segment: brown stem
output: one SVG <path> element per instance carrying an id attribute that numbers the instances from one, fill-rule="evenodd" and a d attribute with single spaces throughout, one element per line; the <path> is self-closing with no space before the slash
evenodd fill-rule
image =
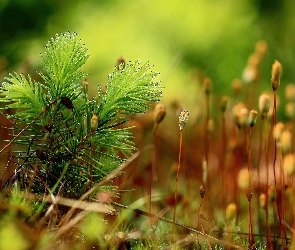
<path id="1" fill-rule="evenodd" d="M 248 165 L 249 183 L 249 190 L 251 190 L 251 194 L 249 198 L 248 196 L 249 206 L 249 241 L 250 249 L 251 249 L 253 244 L 254 244 L 253 228 L 253 224 L 252 222 L 253 218 L 252 203 L 252 181 L 251 177 L 252 173 L 251 162 L 251 141 L 252 131 L 252 127 L 250 127 L 249 132 L 248 150 Z"/>
<path id="2" fill-rule="evenodd" d="M 276 235 L 277 229 L 276 231 L 277 225 L 276 214 L 275 201 L 272 201 L 273 211 L 274 224 L 273 237 L 274 238 L 278 237 Z M 274 249 L 276 249 L 276 241 L 274 241 L 275 244 Z"/>
<path id="3" fill-rule="evenodd" d="M 200 212 L 202 204 L 202 198 L 201 200 L 198 211 L 198 225 L 197 229 L 199 229 L 200 223 Z"/>
<path id="4" fill-rule="evenodd" d="M 225 190 L 224 181 L 224 163 L 225 159 L 226 145 L 227 142 L 226 133 L 225 116 L 223 112 L 222 115 L 222 148 L 221 165 L 221 178 L 222 202 L 222 207 L 225 208 L 226 200 L 225 201 L 224 188 Z"/>
<path id="5" fill-rule="evenodd" d="M 158 123 L 156 123 L 155 126 L 154 143 L 152 159 L 152 162 L 149 169 L 150 170 L 149 173 L 150 177 L 149 175 L 149 213 L 152 213 L 152 181 L 157 179 L 156 170 L 155 172 L 156 162 L 156 155 L 157 147 L 158 129 Z"/>
<path id="6" fill-rule="evenodd" d="M 249 218 L 249 228 L 248 235 L 249 249 L 252 249 L 252 244 L 251 240 L 252 236 L 252 232 L 251 230 L 252 224 L 251 209 L 251 200 L 249 200 L 249 206 L 248 210 Z"/>
<path id="7" fill-rule="evenodd" d="M 283 166 L 282 161 L 282 155 L 280 152 L 280 171 L 281 173 L 280 175 L 281 179 L 280 177 L 281 186 L 280 184 L 281 192 L 281 222 L 285 221 L 286 209 L 285 191 L 285 182 Z M 286 228 L 284 224 L 282 222 L 281 224 L 282 235 L 281 236 L 283 240 L 282 244 L 284 245 L 287 243 L 286 240 L 287 237 L 286 232 Z"/>
<path id="8" fill-rule="evenodd" d="M 173 216 L 172 233 L 172 240 L 173 242 L 174 234 L 175 221 L 176 211 L 176 203 L 178 187 L 178 183 L 180 168 L 181 155 L 182 143 L 182 130 L 180 130 L 180 143 L 179 150 L 178 165 L 177 169 L 176 180 L 174 196 L 174 211 Z"/>
<path id="9" fill-rule="evenodd" d="M 209 109 L 210 95 L 208 94 L 206 94 L 206 118 L 204 131 L 205 135 L 205 139 L 204 143 L 205 147 L 205 160 L 207 164 L 207 181 L 206 179 L 207 185 L 207 189 L 209 189 L 209 183 L 210 179 L 209 172 L 209 159 L 208 161 L 209 155 L 209 137 L 208 132 L 209 114 Z"/>
<path id="10" fill-rule="evenodd" d="M 289 197 L 289 209 L 290 225 L 294 228 L 295 228 L 294 217 L 294 197 Z M 293 195 L 294 191 L 294 177 L 289 176 L 289 181 L 291 189 L 291 192 Z M 292 232 L 292 237 L 291 235 L 292 242 L 295 242 L 295 232 Z"/>
<path id="11" fill-rule="evenodd" d="M 212 249 L 212 248 L 206 236 L 205 238 L 207 245 L 208 250 Z M 206 234 L 202 225 L 201 224 L 201 228 L 204 235 L 206 235 Z"/>
<path id="12" fill-rule="evenodd" d="M 89 170 L 90 180 L 88 190 L 92 188 L 93 178 L 93 159 L 92 161 L 93 157 L 93 145 L 91 142 L 90 147 L 90 163 Z"/>
<path id="13" fill-rule="evenodd" d="M 266 215 L 266 233 L 267 245 L 267 249 L 272 249 L 270 229 L 269 224 L 269 216 L 268 197 L 269 179 L 269 141 L 271 137 L 272 131 L 272 129 L 271 129 L 268 135 L 265 139 L 265 157 L 266 175 L 266 183 L 265 187 L 266 203 L 265 211 Z M 265 126 L 265 132 L 267 132 L 267 122 L 268 121 L 264 120 Z"/>
<path id="14" fill-rule="evenodd" d="M 251 140 L 252 128 L 250 128 L 249 131 L 249 135 L 248 150 L 248 166 L 249 182 L 249 188 L 252 188 L 251 170 L 252 170 L 251 167 L 251 147 L 250 143 L 251 145 Z"/>
<path id="15" fill-rule="evenodd" d="M 238 193 L 238 189 L 237 182 L 235 181 L 233 182 L 234 198 L 234 202 L 237 206 L 237 213 L 235 223 L 236 221 L 236 225 L 238 225 L 239 211 L 239 204 Z M 241 157 L 235 152 L 233 152 L 234 156 L 234 161 L 232 166 L 233 172 L 233 179 L 236 180 L 237 180 L 238 172 L 239 171 L 238 164 L 238 157 Z M 234 137 L 236 146 L 237 145 L 239 144 L 239 130 L 237 126 L 235 126 Z"/>
<path id="16" fill-rule="evenodd" d="M 262 131 L 262 127 L 264 120 L 264 116 L 262 116 L 262 123 L 260 123 L 259 130 L 259 144 L 258 157 L 257 170 L 258 188 L 258 193 L 256 201 L 257 208 L 258 210 L 258 214 L 257 214 L 258 219 L 259 235 L 262 235 L 261 222 L 260 212 L 259 207 L 259 195 L 261 186 L 260 179 L 260 167 L 262 152 L 262 146 L 263 138 Z M 260 238 L 262 239 L 261 236 Z"/>
<path id="17" fill-rule="evenodd" d="M 277 205 L 278 214 L 279 224 L 281 231 L 282 234 L 284 234 L 284 226 L 282 223 L 282 212 L 281 199 L 279 198 L 278 187 L 276 179 L 276 172 L 275 168 L 277 156 L 277 143 L 275 138 L 274 143 L 274 155 L 273 166 L 273 170 L 275 186 L 276 193 L 277 199 L 276 201 Z M 277 92 L 278 91 L 274 90 L 274 99 L 273 116 L 273 128 L 276 124 L 276 98 Z M 282 191 L 283 193 L 283 190 Z"/>

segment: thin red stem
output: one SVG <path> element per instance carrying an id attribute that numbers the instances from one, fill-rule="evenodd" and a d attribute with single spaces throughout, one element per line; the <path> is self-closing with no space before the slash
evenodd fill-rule
<path id="1" fill-rule="evenodd" d="M 281 200 L 279 196 L 278 189 L 278 187 L 276 179 L 276 167 L 277 151 L 277 143 L 275 138 L 274 143 L 274 153 L 273 168 L 274 180 L 275 184 L 275 188 L 276 192 L 277 200 L 276 199 L 278 214 L 279 224 L 281 231 L 282 234 L 284 234 L 284 226 L 282 223 L 282 214 Z M 273 128 L 276 124 L 276 97 L 277 93 L 275 89 L 274 91 L 274 99 L 273 116 Z M 283 190 L 282 191 L 283 193 Z"/>
<path id="2" fill-rule="evenodd" d="M 265 139 L 265 158 L 266 176 L 265 194 L 266 196 L 266 205 L 265 209 L 266 217 L 266 233 L 267 245 L 267 249 L 272 249 L 271 238 L 269 223 L 269 216 L 268 197 L 269 179 L 269 140 L 271 136 L 272 132 L 271 130 L 268 135 Z M 265 130 L 267 133 L 267 121 L 264 121 L 265 125 Z"/>
<path id="3" fill-rule="evenodd" d="M 198 211 L 198 225 L 197 229 L 199 229 L 200 223 L 200 212 L 202 204 L 202 198 L 201 200 Z"/>
<path id="4" fill-rule="evenodd" d="M 226 133 L 225 116 L 223 112 L 222 115 L 222 148 L 221 165 L 221 178 L 222 202 L 222 207 L 225 208 L 226 200 L 225 201 L 224 188 L 225 190 L 224 181 L 224 163 L 225 159 L 226 145 L 227 142 Z"/>
<path id="5" fill-rule="evenodd" d="M 253 244 L 254 244 L 253 228 L 253 224 L 252 222 L 253 218 L 252 203 L 252 195 L 251 193 L 251 197 L 249 197 L 249 241 L 250 249 L 251 249 Z M 248 165 L 249 183 L 249 188 L 251 191 L 252 192 L 252 181 L 251 174 L 252 176 L 251 159 L 251 141 L 252 131 L 252 127 L 250 127 L 249 132 L 248 150 Z"/>
<path id="6" fill-rule="evenodd" d="M 207 164 L 207 181 L 206 179 L 208 190 L 209 188 L 209 183 L 210 179 L 209 174 L 209 141 L 208 129 L 209 117 L 209 109 L 210 95 L 208 94 L 206 94 L 206 118 L 204 131 L 205 135 L 205 143 L 204 141 L 205 149 L 205 160 Z"/>
<path id="7" fill-rule="evenodd" d="M 280 178 L 281 176 L 280 180 L 281 184 L 280 186 L 281 190 L 281 221 L 283 222 L 285 221 L 286 213 L 286 208 L 285 191 L 285 182 L 283 166 L 282 161 L 282 157 L 280 157 Z M 285 245 L 287 242 L 286 228 L 284 224 L 282 222 L 281 225 L 282 235 L 281 235 L 284 242 L 281 244 Z M 279 155 L 282 156 L 282 154 Z"/>
<path id="8" fill-rule="evenodd" d="M 93 145 L 91 142 L 90 147 L 90 160 L 89 173 L 90 177 L 89 188 L 87 189 L 91 189 L 92 188 L 93 178 L 93 159 L 92 161 L 93 157 Z"/>
<path id="9" fill-rule="evenodd" d="M 176 204 L 178 188 L 178 183 L 180 168 L 181 157 L 182 141 L 182 130 L 180 130 L 180 142 L 179 151 L 178 164 L 176 176 L 175 190 L 174 195 L 174 212 L 173 217 L 172 234 L 172 240 L 173 242 L 174 234 L 175 223 L 176 211 L 176 205 L 178 204 Z"/>
<path id="10" fill-rule="evenodd" d="M 156 123 L 155 126 L 154 143 L 153 153 L 152 158 L 152 162 L 150 166 L 149 177 L 149 213 L 152 213 L 152 183 L 153 179 L 156 179 L 157 177 L 155 173 L 156 161 L 157 142 L 158 132 L 158 123 Z"/>

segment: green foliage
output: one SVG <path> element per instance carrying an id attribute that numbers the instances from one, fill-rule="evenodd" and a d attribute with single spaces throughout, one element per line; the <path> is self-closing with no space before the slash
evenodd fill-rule
<path id="1" fill-rule="evenodd" d="M 31 244 L 22 231 L 24 219 L 29 217 L 32 212 L 32 203 L 28 201 L 23 198 L 23 194 L 17 186 L 12 189 L 11 195 L 8 200 L 4 200 L 2 196 L 0 196 L 1 206 L 0 205 L 1 210 L 0 217 L 0 249 L 29 249 Z"/>
<path id="2" fill-rule="evenodd" d="M 21 250 L 29 249 L 30 244 L 29 243 L 27 239 L 23 236 L 18 227 L 17 223 L 16 223 L 9 221 L 4 221 L 6 222 L 5 226 L 1 224 L 0 237 L 0 248 L 4 250 L 14 249 Z"/>
<path id="3" fill-rule="evenodd" d="M 159 73 L 151 72 L 151 66 L 148 62 L 142 65 L 137 60 L 134 64 L 128 63 L 125 69 L 123 64 L 120 64 L 119 68 L 109 75 L 106 90 L 107 95 L 103 95 L 100 89 L 101 103 L 99 110 L 100 124 L 103 126 L 116 117 L 116 113 L 124 116 L 117 116 L 117 120 L 125 122 L 126 120 L 125 115 L 132 114 L 143 113 L 148 109 L 149 105 L 146 101 L 154 102 L 159 101 L 159 97 L 161 96 L 161 92 L 157 82 L 152 82 Z M 123 90 L 125 91 L 118 91 L 118 88 Z"/>
<path id="4" fill-rule="evenodd" d="M 89 56 L 85 47 L 78 38 L 76 34 L 67 32 L 63 34 L 58 34 L 49 40 L 41 57 L 44 71 L 38 73 L 41 78 L 42 83 L 18 73 L 10 74 L 5 80 L 0 91 L 1 97 L 0 101 L 6 103 L 5 110 L 13 108 L 17 111 L 8 117 L 14 124 L 11 130 L 15 145 L 13 155 L 19 171 L 24 170 L 22 184 L 29 184 L 33 179 L 33 191 L 43 194 L 44 189 L 50 190 L 62 182 L 62 192 L 70 196 L 78 196 L 84 193 L 93 183 L 97 183 L 124 161 L 121 157 L 130 155 L 135 149 L 129 128 L 119 126 L 128 121 L 128 116 L 143 113 L 149 109 L 151 102 L 158 101 L 161 95 L 161 87 L 154 80 L 158 74 L 151 71 L 151 64 L 138 62 L 119 65 L 109 77 L 105 93 L 98 85 L 98 96 L 92 100 L 88 98 L 85 85 L 80 84 L 87 75 L 87 71 L 83 70 L 83 66 Z M 98 116 L 98 123 L 93 128 L 94 116 Z M 25 127 L 25 131 L 21 130 Z"/>
<path id="5" fill-rule="evenodd" d="M 85 238 L 87 241 L 95 243 L 98 242 L 102 245 L 104 244 L 104 240 L 102 236 L 105 232 L 107 228 L 107 222 L 94 213 L 91 213 L 87 215 L 87 216 L 84 220 L 80 230 L 85 237 Z"/>
<path id="6" fill-rule="evenodd" d="M 83 70 L 81 68 L 85 63 L 89 55 L 87 55 L 87 50 L 84 45 L 80 44 L 82 42 L 77 40 L 76 34 L 65 33 L 61 35 L 57 35 L 49 41 L 45 47 L 46 50 L 44 54 L 41 55 L 42 59 L 42 65 L 46 73 L 46 75 L 39 73 L 45 82 L 53 83 L 55 87 L 49 90 L 50 96 L 53 99 L 58 98 L 63 96 L 67 96 L 71 99 L 76 99 L 75 97 L 80 95 L 81 93 L 76 83 L 80 80 L 84 79 L 88 74 Z"/>

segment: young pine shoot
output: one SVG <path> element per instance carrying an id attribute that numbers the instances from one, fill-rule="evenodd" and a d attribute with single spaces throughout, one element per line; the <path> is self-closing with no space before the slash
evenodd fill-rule
<path id="1" fill-rule="evenodd" d="M 79 197 L 95 184 L 100 182 L 110 173 L 124 162 L 126 157 L 130 156 L 136 149 L 132 140 L 133 138 L 130 128 L 121 126 L 128 121 L 128 116 L 144 113 L 150 108 L 153 102 L 158 102 L 162 94 L 159 82 L 155 81 L 158 73 L 152 71 L 150 64 L 137 61 L 133 63 L 119 64 L 109 76 L 104 92 L 99 84 L 97 96 L 92 99 L 88 98 L 85 82 L 88 73 L 83 67 L 88 58 L 87 49 L 75 33 L 66 32 L 62 34 L 58 34 L 49 40 L 45 47 L 45 51 L 41 55 L 41 63 L 43 70 L 39 72 L 40 82 L 33 79 L 30 75 L 26 76 L 15 72 L 7 77 L 0 90 L 1 102 L 5 103 L 4 110 L 13 109 L 15 113 L 6 117 L 15 124 L 10 128 L 11 136 L 4 148 L 0 152 L 10 149 L 12 144 L 12 155 L 15 169 L 22 172 L 22 184 L 27 187 L 32 179 L 31 190 L 37 194 L 54 193 L 58 192 L 67 197 Z M 12 176 L 5 183 L 10 183 Z"/>

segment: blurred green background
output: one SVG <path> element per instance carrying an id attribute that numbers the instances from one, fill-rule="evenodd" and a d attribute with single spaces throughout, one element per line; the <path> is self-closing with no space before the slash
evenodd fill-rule
<path id="1" fill-rule="evenodd" d="M 189 106 L 196 102 L 196 92 L 200 91 L 199 85 L 202 78 L 208 75 L 212 80 L 214 85 L 213 89 L 218 95 L 231 94 L 231 83 L 234 78 L 241 78 L 249 56 L 254 50 L 257 41 L 263 39 L 268 42 L 268 52 L 262 66 L 262 85 L 267 86 L 271 90 L 269 81 L 270 77 L 271 65 L 275 58 L 282 63 L 284 71 L 282 81 L 288 83 L 293 81 L 294 77 L 293 73 L 295 38 L 293 31 L 295 24 L 294 8 L 295 4 L 292 0 L 200 0 L 196 1 L 186 0 L 172 2 L 165 0 L 132 0 L 128 1 L 110 0 L 74 0 L 70 1 L 48 0 L 0 0 L 0 72 L 1 79 L 10 72 L 21 70 L 25 62 L 35 68 L 39 65 L 40 59 L 39 55 L 48 39 L 57 33 L 68 31 L 75 31 L 89 50 L 90 57 L 85 67 L 90 69 L 89 83 L 93 85 L 93 94 L 98 83 L 105 84 L 108 74 L 111 73 L 118 57 L 123 56 L 127 61 L 132 60 L 149 61 L 155 65 L 154 70 L 161 73 L 159 79 L 165 87 L 163 92 L 164 100 L 174 98 L 180 99 L 184 106 Z"/>

